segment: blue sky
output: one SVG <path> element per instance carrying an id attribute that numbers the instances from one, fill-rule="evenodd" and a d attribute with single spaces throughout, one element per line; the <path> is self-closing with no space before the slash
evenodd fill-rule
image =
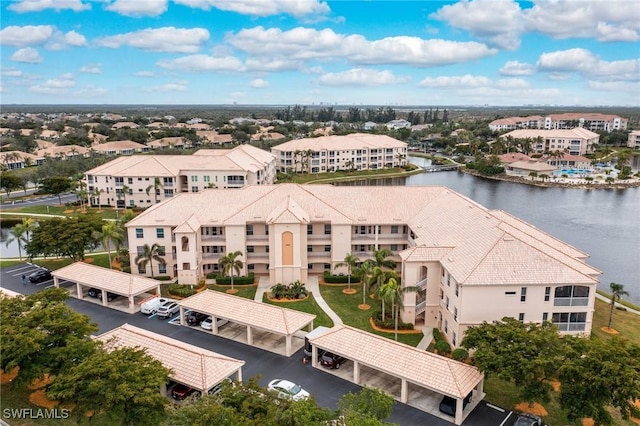
<path id="1" fill-rule="evenodd" d="M 276 0 L 19 0 L 1 2 L 1 104 L 221 104 L 464 105 L 640 105 L 640 0 L 552 0 L 372 1 Z"/>

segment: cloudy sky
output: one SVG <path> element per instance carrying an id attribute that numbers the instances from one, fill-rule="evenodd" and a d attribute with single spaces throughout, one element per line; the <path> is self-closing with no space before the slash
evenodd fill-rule
<path id="1" fill-rule="evenodd" d="M 1 104 L 235 104 L 460 105 L 640 105 L 640 0 L 550 0 L 372 1 L 280 0 L 4 0 L 0 2 L 1 83 Z"/>

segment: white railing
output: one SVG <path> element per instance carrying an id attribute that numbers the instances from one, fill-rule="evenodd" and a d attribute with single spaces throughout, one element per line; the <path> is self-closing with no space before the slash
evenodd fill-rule
<path id="1" fill-rule="evenodd" d="M 417 283 L 416 282 L 416 287 L 423 289 L 426 287 L 428 281 L 426 275 L 422 277 L 421 277 Z"/>
<path id="2" fill-rule="evenodd" d="M 419 302 L 416 306 L 416 312 L 415 310 L 416 315 L 423 313 L 426 309 L 426 299 L 425 301 Z"/>

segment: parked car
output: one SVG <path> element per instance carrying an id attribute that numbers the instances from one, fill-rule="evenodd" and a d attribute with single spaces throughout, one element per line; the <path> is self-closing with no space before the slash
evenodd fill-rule
<path id="1" fill-rule="evenodd" d="M 329 352 L 325 352 L 319 357 L 320 364 L 326 367 L 334 369 L 339 369 L 341 364 L 347 359 L 343 357 Z"/>
<path id="2" fill-rule="evenodd" d="M 30 274 L 28 278 L 31 283 L 38 283 L 50 280 L 53 278 L 50 271 L 47 269 L 39 269 L 31 274 Z"/>
<path id="3" fill-rule="evenodd" d="M 212 330 L 212 317 L 210 316 L 205 319 L 204 319 L 200 325 L 203 329 L 208 330 Z M 217 323 L 218 328 L 228 323 L 229 321 L 225 319 L 219 319 L 218 318 Z"/>
<path id="4" fill-rule="evenodd" d="M 267 385 L 268 390 L 276 392 L 280 398 L 290 399 L 297 400 L 305 399 L 309 398 L 310 394 L 298 385 L 286 380 L 282 379 L 276 379 L 269 382 L 268 387 Z"/>
<path id="5" fill-rule="evenodd" d="M 156 313 L 157 317 L 164 318 L 171 317 L 178 313 L 180 309 L 179 305 L 174 301 L 168 301 L 159 307 Z"/>
<path id="6" fill-rule="evenodd" d="M 192 311 L 187 315 L 186 316 L 186 321 L 188 325 L 192 326 L 196 326 L 201 324 L 204 320 L 208 318 L 209 317 L 205 314 L 198 312 Z"/>
<path id="7" fill-rule="evenodd" d="M 454 398 L 445 395 L 439 405 L 439 411 L 448 415 L 455 416 L 456 410 L 456 404 L 457 400 Z M 463 410 L 470 401 L 471 403 L 471 398 L 472 394 L 470 392 L 463 401 Z"/>
<path id="8" fill-rule="evenodd" d="M 153 298 L 146 301 L 141 304 L 141 313 L 149 315 L 155 314 L 160 306 L 161 306 L 172 299 L 170 299 L 157 296 Z"/>
<path id="9" fill-rule="evenodd" d="M 516 419 L 514 426 L 544 426 L 542 419 L 538 416 L 533 414 L 525 413 L 521 413 Z"/>
<path id="10" fill-rule="evenodd" d="M 89 297 L 97 298 L 101 300 L 102 300 L 102 290 L 94 288 L 90 288 L 88 292 Z M 113 293 L 107 292 L 107 301 L 110 302 L 116 298 L 121 296 L 117 294 Z"/>
<path id="11" fill-rule="evenodd" d="M 172 398 L 180 401 L 185 399 L 190 396 L 195 396 L 200 395 L 198 391 L 185 385 L 177 383 L 172 389 L 171 394 Z"/>

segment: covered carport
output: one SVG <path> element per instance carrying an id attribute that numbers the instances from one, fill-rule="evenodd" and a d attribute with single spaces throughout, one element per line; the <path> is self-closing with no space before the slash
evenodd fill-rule
<path id="1" fill-rule="evenodd" d="M 352 375 L 349 379 L 355 383 L 373 385 L 384 390 L 394 386 L 393 379 L 399 379 L 400 395 L 393 395 L 401 402 L 437 415 L 437 404 L 428 408 L 417 401 L 421 388 L 440 395 L 439 399 L 445 395 L 458 400 L 454 423 L 459 426 L 484 397 L 483 387 L 484 375 L 475 367 L 404 344 L 341 324 L 318 336 L 309 339 L 312 346 L 312 365 L 319 369 L 318 351 L 323 350 L 337 354 L 353 361 Z M 367 376 L 379 376 L 381 372 L 385 377 L 380 381 L 367 380 Z M 472 393 L 470 404 L 463 408 L 463 400 Z"/>
<path id="2" fill-rule="evenodd" d="M 133 347 L 144 349 L 146 353 L 161 362 L 163 366 L 170 370 L 170 379 L 199 391 L 203 394 L 225 379 L 235 376 L 235 380 L 242 381 L 242 367 L 246 362 L 232 358 L 140 328 L 125 323 L 121 326 L 96 337 L 96 339 L 104 342 L 108 350 L 123 347 Z M 162 393 L 166 395 L 166 389 L 161 389 Z"/>
<path id="3" fill-rule="evenodd" d="M 271 305 L 224 293 L 211 290 L 205 290 L 179 302 L 180 308 L 180 325 L 186 325 L 185 314 L 186 309 L 209 315 L 213 318 L 211 334 L 228 337 L 220 333 L 217 320 L 222 319 L 246 327 L 246 344 L 254 346 L 254 332 L 261 332 L 285 338 L 285 349 L 284 354 L 288 357 L 303 346 L 304 342 L 303 336 L 294 349 L 293 341 L 294 335 L 307 326 L 309 331 L 313 329 L 313 321 L 316 316 L 311 314 Z M 260 347 L 279 354 L 278 348 L 281 344 L 272 340 L 270 344 Z"/>
<path id="4" fill-rule="evenodd" d="M 154 279 L 143 277 L 92 265 L 82 262 L 77 262 L 52 272 L 55 287 L 60 287 L 61 280 L 72 282 L 76 285 L 69 288 L 71 296 L 83 300 L 88 289 L 95 288 L 102 292 L 101 305 L 133 314 L 140 310 L 140 303 L 151 295 L 160 294 L 160 282 Z M 125 298 L 126 302 L 121 299 L 116 299 L 111 302 L 108 301 L 108 292 Z"/>

